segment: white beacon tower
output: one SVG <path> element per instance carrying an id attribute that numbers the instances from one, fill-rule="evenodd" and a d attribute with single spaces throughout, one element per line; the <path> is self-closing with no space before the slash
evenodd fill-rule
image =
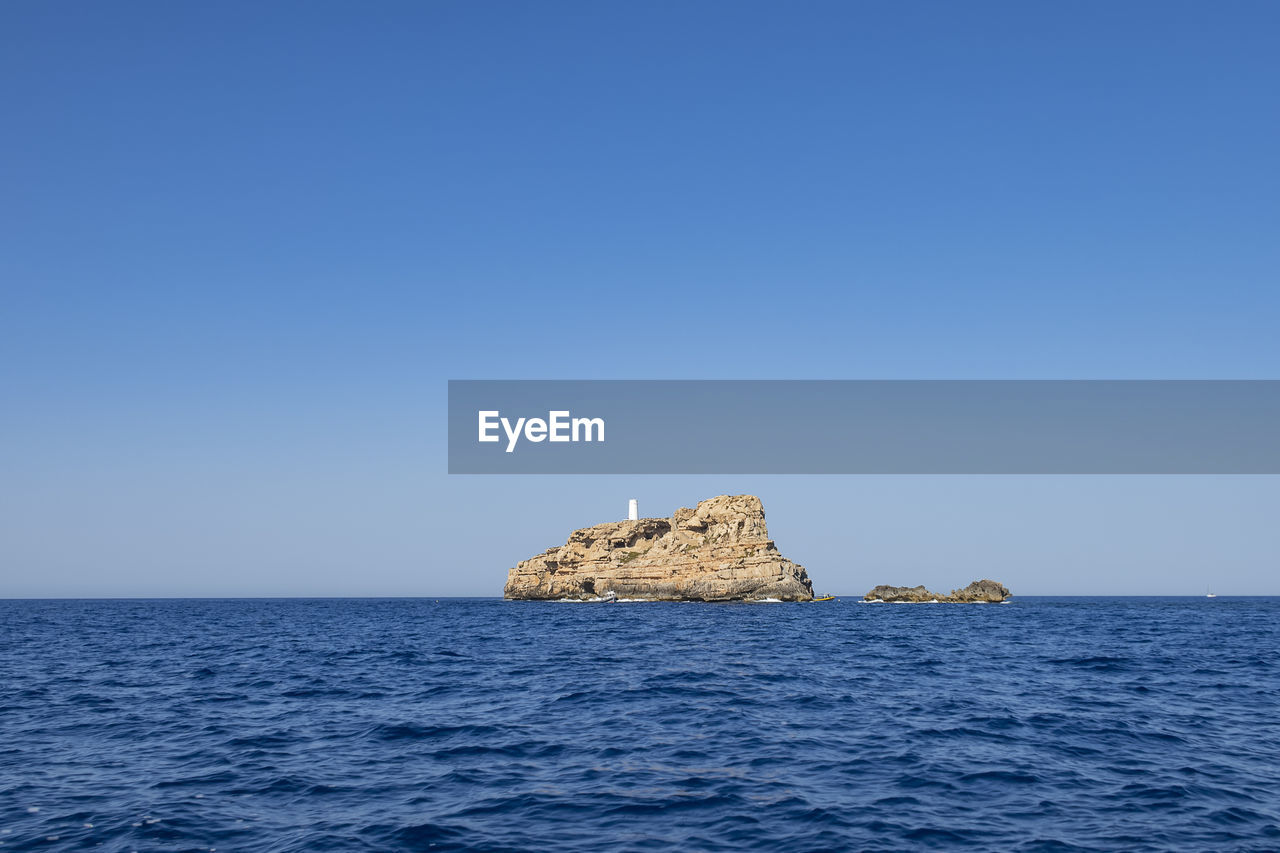
<path id="1" fill-rule="evenodd" d="M 638 504 L 637 499 L 630 499 L 628 509 L 628 520 L 634 521 L 638 519 Z"/>

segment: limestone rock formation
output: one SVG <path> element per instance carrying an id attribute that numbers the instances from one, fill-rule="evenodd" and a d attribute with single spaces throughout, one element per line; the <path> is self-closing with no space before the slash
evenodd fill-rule
<path id="1" fill-rule="evenodd" d="M 877 585 L 863 597 L 866 601 L 882 600 L 888 602 L 925 602 L 940 599 L 938 595 L 929 591 L 922 585 L 914 587 L 898 587 L 887 585 Z"/>
<path id="2" fill-rule="evenodd" d="M 1010 591 L 1000 583 L 986 579 L 973 582 L 963 589 L 953 590 L 948 596 L 931 592 L 923 586 L 909 587 L 897 587 L 886 585 L 878 585 L 865 595 L 864 599 L 869 601 L 880 600 L 887 602 L 932 602 L 975 603 L 979 602 L 994 603 L 1002 602 L 1011 596 Z"/>
<path id="3" fill-rule="evenodd" d="M 804 568 L 782 557 L 768 535 L 762 503 L 755 495 L 719 496 L 700 502 L 695 509 L 679 508 L 671 518 L 612 522 L 574 531 L 566 542 L 511 568 L 503 594 L 506 599 L 591 599 L 610 593 L 622 598 L 721 601 L 774 598 L 786 601 L 812 600 L 812 585 Z"/>

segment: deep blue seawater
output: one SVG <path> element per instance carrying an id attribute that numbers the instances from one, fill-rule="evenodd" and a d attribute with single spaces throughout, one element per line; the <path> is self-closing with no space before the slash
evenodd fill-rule
<path id="1" fill-rule="evenodd" d="M 486 600 L 201 600 L 0 602 L 0 835 L 4 850 L 207 851 L 568 850 L 888 850 L 965 847 L 1008 850 L 1280 849 L 1280 599 L 1042 599 L 994 605 L 755 604 L 570 604 Z"/>

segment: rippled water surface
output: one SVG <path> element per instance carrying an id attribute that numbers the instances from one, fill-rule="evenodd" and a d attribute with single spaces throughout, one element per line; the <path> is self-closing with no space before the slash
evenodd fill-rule
<path id="1" fill-rule="evenodd" d="M 1280 599 L 1017 599 L 1010 605 L 755 604 L 589 604 L 448 600 L 3 601 L 0 610 L 0 839 L 6 850 L 575 850 L 884 850 L 964 846 L 1015 850 L 1278 849 L 1280 840 Z"/>

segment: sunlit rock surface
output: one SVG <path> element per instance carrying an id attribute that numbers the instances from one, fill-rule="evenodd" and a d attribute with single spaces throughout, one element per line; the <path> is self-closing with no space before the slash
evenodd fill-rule
<path id="1" fill-rule="evenodd" d="M 761 499 L 751 495 L 714 497 L 700 502 L 695 509 L 681 508 L 670 518 L 653 518 L 605 523 L 574 531 L 566 543 L 518 564 L 510 570 L 503 597 L 510 599 L 593 599 L 611 592 L 621 598 L 716 601 L 767 599 L 798 601 L 813 599 L 812 585 L 803 567 L 782 557 L 768 535 Z"/>

